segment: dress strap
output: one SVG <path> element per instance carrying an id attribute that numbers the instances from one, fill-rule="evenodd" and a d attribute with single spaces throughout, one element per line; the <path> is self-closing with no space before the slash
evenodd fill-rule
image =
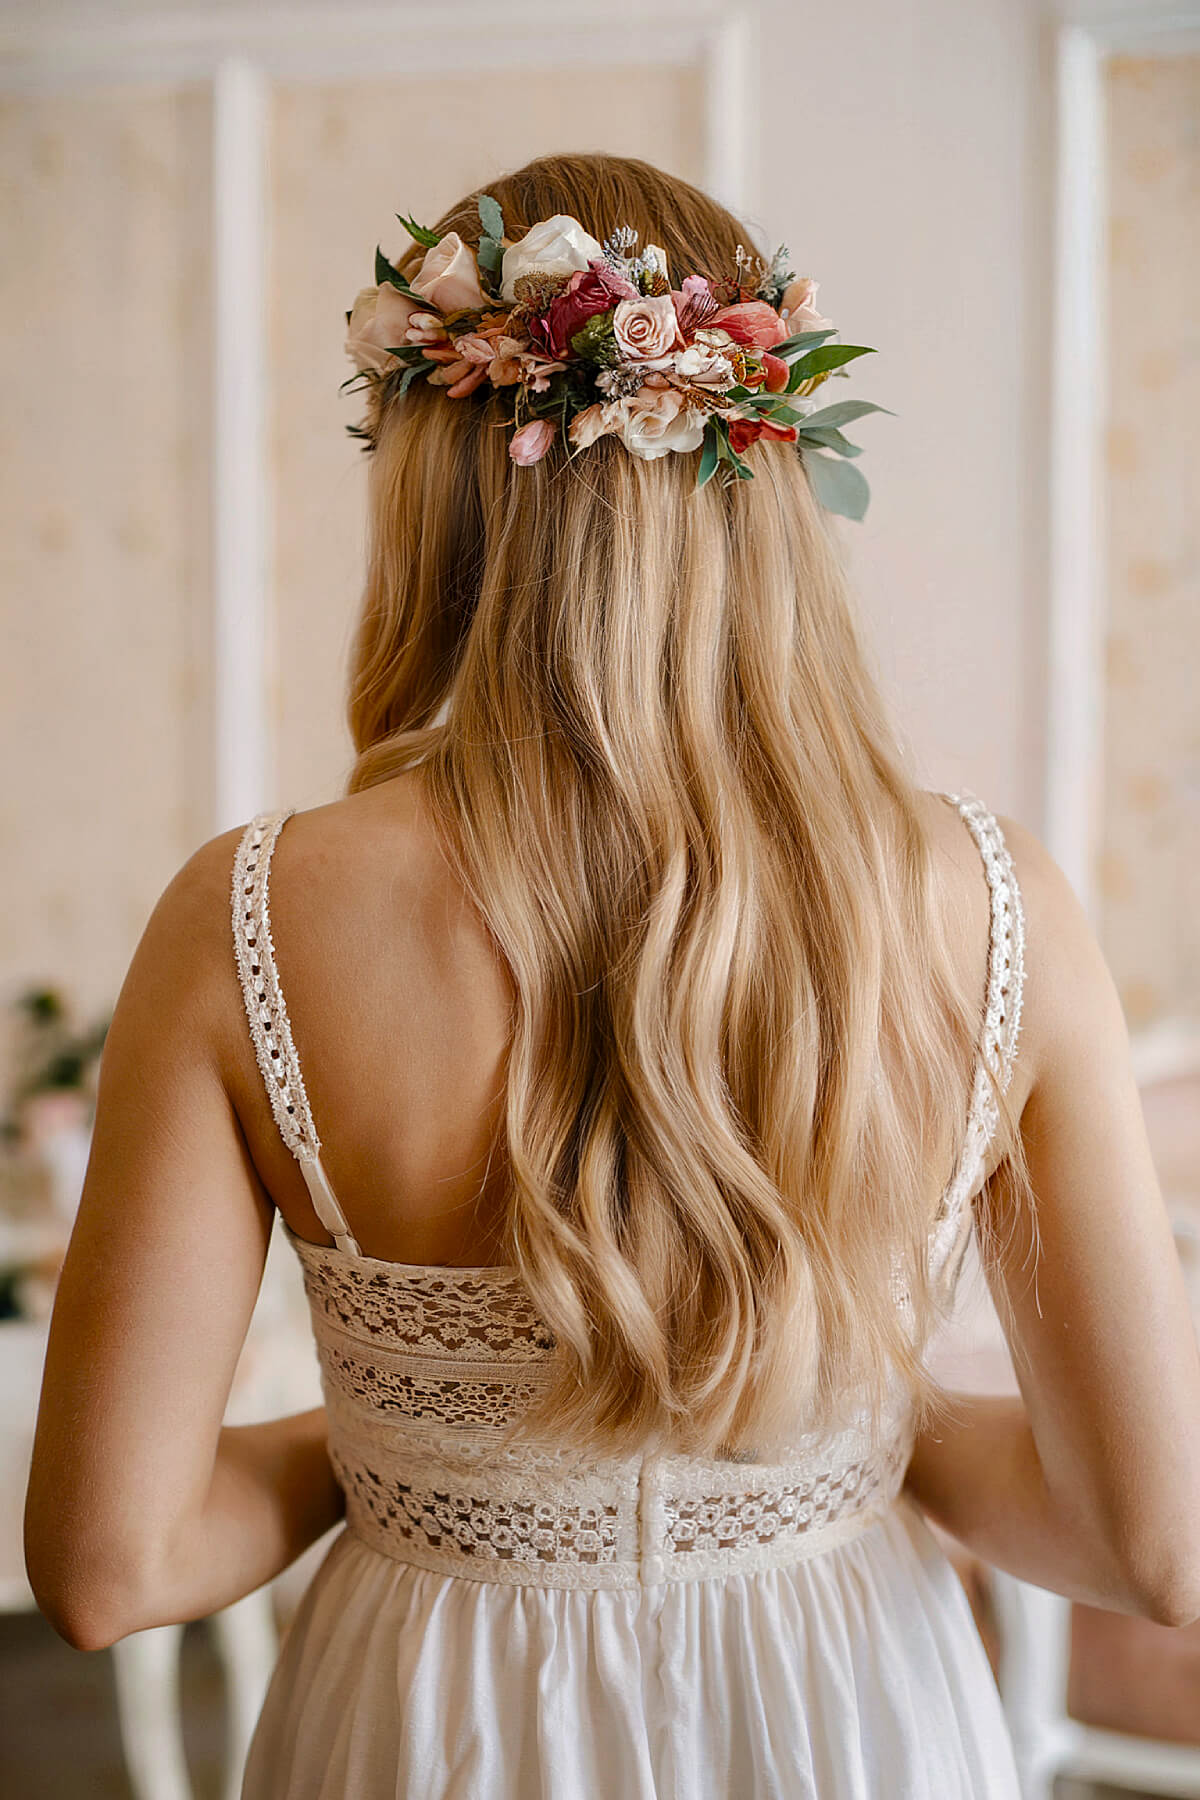
<path id="1" fill-rule="evenodd" d="M 970 1216 L 967 1205 L 982 1175 L 986 1154 L 999 1117 L 998 1102 L 987 1072 L 992 1072 L 1002 1093 L 1008 1090 L 1015 1064 L 1020 1028 L 1024 981 L 1025 918 L 1018 880 L 1004 836 L 995 816 L 970 791 L 942 795 L 954 806 L 970 830 L 981 855 L 990 896 L 988 967 L 984 1015 L 968 1115 L 967 1129 L 957 1168 L 944 1196 L 935 1227 L 933 1250 L 934 1262 L 956 1273 L 959 1257 L 952 1253 L 965 1247 L 960 1228 Z"/>
<path id="2" fill-rule="evenodd" d="M 244 831 L 235 857 L 232 887 L 232 916 L 235 954 L 252 1041 L 272 1111 L 284 1142 L 298 1162 L 319 1219 L 340 1249 L 355 1256 L 361 1254 L 321 1164 L 320 1148 L 278 974 L 270 925 L 268 888 L 270 862 L 279 834 L 294 808 L 258 815 Z"/>

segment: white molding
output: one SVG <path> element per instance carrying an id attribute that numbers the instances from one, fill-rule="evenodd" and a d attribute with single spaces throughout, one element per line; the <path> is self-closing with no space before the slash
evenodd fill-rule
<path id="1" fill-rule="evenodd" d="M 1169 55 L 1200 52 L 1200 6 L 1165 6 L 1152 0 L 1135 11 L 1109 12 L 1081 3 L 1057 32 L 1057 134 L 1050 481 L 1050 581 L 1048 629 L 1047 750 L 1044 797 L 1045 839 L 1090 914 L 1097 912 L 1096 865 L 1102 821 L 1104 762 L 1105 639 L 1108 610 L 1104 541 L 1105 447 L 1108 371 L 1107 269 L 1108 153 L 1104 81 L 1107 58 L 1122 53 Z"/>
<path id="2" fill-rule="evenodd" d="M 1058 37 L 1056 215 L 1050 457 L 1050 583 L 1046 789 L 1044 803 L 1046 841 L 1086 908 L 1092 910 L 1102 751 L 1104 573 L 1102 558 L 1102 432 L 1105 413 L 1104 266 L 1105 196 L 1102 55 L 1090 32 L 1067 26 Z"/>
<path id="3" fill-rule="evenodd" d="M 604 68 L 630 64 L 699 68 L 704 92 L 703 180 L 732 209 L 751 215 L 759 197 L 755 134 L 749 100 L 757 34 L 756 0 L 610 0 L 575 12 L 549 0 L 512 0 L 501 12 L 491 0 L 447 4 L 433 31 L 427 6 L 256 6 L 248 0 L 239 9 L 98 17 L 92 9 L 0 26 L 0 92 L 29 93 L 187 81 L 211 83 L 213 94 L 213 648 L 214 830 L 226 829 L 274 801 L 270 750 L 273 741 L 267 413 L 266 268 L 268 109 L 271 86 L 279 82 L 540 68 Z"/>
<path id="4" fill-rule="evenodd" d="M 212 479 L 213 533 L 213 660 L 214 830 L 226 830 L 264 809 L 270 797 L 271 679 L 268 545 L 271 522 L 267 450 L 266 237 L 267 92 L 261 75 L 247 60 L 233 56 L 219 65 L 213 81 L 213 153 L 212 264 L 214 337 Z"/>

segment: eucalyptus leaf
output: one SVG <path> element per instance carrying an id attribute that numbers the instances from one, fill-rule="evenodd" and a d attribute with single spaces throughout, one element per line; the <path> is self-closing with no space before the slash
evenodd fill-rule
<path id="1" fill-rule="evenodd" d="M 865 354 L 875 353 L 873 348 L 839 344 L 824 346 L 813 350 L 792 365 L 789 383 L 805 379 L 815 374 L 831 371 Z"/>
<path id="2" fill-rule="evenodd" d="M 412 238 L 419 244 L 426 248 L 433 248 L 441 241 L 438 233 L 428 228 L 418 225 L 414 219 L 400 215 L 396 215 L 399 221 Z"/>
<path id="3" fill-rule="evenodd" d="M 504 229 L 502 213 L 499 203 L 489 194 L 479 195 L 477 206 L 483 234 L 487 237 L 497 241 L 503 239 Z"/>
<path id="4" fill-rule="evenodd" d="M 837 331 L 835 326 L 828 329 L 799 334 L 788 338 L 775 345 L 769 347 L 769 353 L 784 360 L 788 360 L 792 357 L 823 343 Z"/>
<path id="5" fill-rule="evenodd" d="M 835 450 L 840 455 L 851 458 L 861 455 L 862 447 L 854 444 L 843 435 L 835 426 L 813 426 L 806 420 L 798 433 L 799 442 L 811 442 Z"/>
<path id="6" fill-rule="evenodd" d="M 803 460 L 816 499 L 830 512 L 858 521 L 864 517 L 869 501 L 869 487 L 862 473 L 851 463 L 835 459 L 820 452 L 805 453 Z"/>
<path id="7" fill-rule="evenodd" d="M 404 372 L 395 389 L 395 397 L 400 398 L 404 396 L 416 378 L 425 374 L 439 365 L 427 360 L 409 366 Z"/>
<path id="8" fill-rule="evenodd" d="M 808 414 L 807 426 L 840 426 L 875 412 L 896 416 L 890 409 L 862 400 L 849 400 L 833 403 L 818 411 Z"/>
<path id="9" fill-rule="evenodd" d="M 721 459 L 719 445 L 719 427 L 711 419 L 705 430 L 703 444 L 696 485 L 697 489 L 702 488 L 714 474 Z"/>
<path id="10" fill-rule="evenodd" d="M 503 246 L 497 239 L 484 235 L 480 240 L 477 249 L 477 260 L 481 268 L 493 274 L 499 274 L 502 264 Z"/>

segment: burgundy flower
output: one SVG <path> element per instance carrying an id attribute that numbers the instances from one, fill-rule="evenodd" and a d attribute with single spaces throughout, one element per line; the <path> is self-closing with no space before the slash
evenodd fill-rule
<path id="1" fill-rule="evenodd" d="M 636 298 L 636 289 L 617 271 L 603 261 L 594 260 L 587 271 L 577 271 L 572 274 L 564 292 L 551 301 L 545 312 L 528 318 L 529 337 L 550 357 L 559 361 L 570 354 L 570 340 L 592 316 L 611 310 L 620 299 Z"/>

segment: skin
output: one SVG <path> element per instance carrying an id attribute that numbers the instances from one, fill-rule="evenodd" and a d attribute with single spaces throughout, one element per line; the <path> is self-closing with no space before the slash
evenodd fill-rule
<path id="1" fill-rule="evenodd" d="M 256 1427 L 222 1427 L 230 1384 L 260 1281 L 274 1209 L 305 1239 L 329 1242 L 271 1117 L 249 1039 L 230 943 L 229 885 L 237 831 L 204 845 L 165 891 L 133 960 L 105 1050 L 92 1158 L 55 1308 L 26 1511 L 27 1568 L 40 1606 L 64 1637 L 81 1648 L 99 1648 L 134 1630 L 211 1613 L 276 1575 L 341 1516 L 342 1498 L 328 1462 L 322 1409 Z M 1031 833 L 1002 819 L 1024 894 L 1028 930 L 1025 1014 L 1013 1089 L 1038 1200 L 1042 1251 L 1034 1287 L 1020 1218 L 992 1282 L 1010 1317 L 1021 1399 L 961 1400 L 919 1437 L 906 1488 L 931 1517 L 988 1560 L 1075 1598 L 1179 1624 L 1200 1614 L 1200 1362 L 1183 1282 L 1149 1153 L 1121 1009 L 1101 952 L 1065 879 Z M 503 1158 L 487 1156 L 500 1111 L 512 990 L 482 924 L 445 866 L 410 776 L 290 820 L 272 861 L 271 904 L 277 959 L 327 1171 L 365 1254 L 405 1262 L 477 1265 L 502 1261 Z M 930 794 L 945 928 L 966 977 L 984 994 L 989 904 L 978 852 L 956 813 Z M 1005 1221 L 1005 1170 L 997 1169 L 978 1203 Z"/>

